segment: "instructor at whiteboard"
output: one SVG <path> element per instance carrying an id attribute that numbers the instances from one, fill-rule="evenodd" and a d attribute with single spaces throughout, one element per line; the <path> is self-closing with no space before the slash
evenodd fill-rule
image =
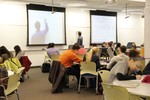
<path id="1" fill-rule="evenodd" d="M 78 37 L 77 42 L 79 45 L 83 45 L 83 37 L 80 35 L 82 35 L 81 31 L 77 31 Z"/>

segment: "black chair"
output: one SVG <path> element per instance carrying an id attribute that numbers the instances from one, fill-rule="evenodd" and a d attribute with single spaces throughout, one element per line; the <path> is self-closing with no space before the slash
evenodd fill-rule
<path id="1" fill-rule="evenodd" d="M 99 55 L 100 53 L 100 58 L 104 58 L 102 59 L 108 61 L 109 59 L 109 55 L 107 51 L 107 48 L 103 47 L 101 49 L 100 47 L 100 51 Z"/>

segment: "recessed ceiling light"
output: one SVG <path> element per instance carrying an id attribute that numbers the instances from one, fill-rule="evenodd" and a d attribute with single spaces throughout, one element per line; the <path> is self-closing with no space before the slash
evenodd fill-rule
<path id="1" fill-rule="evenodd" d="M 106 3 L 109 4 L 113 4 L 117 2 L 117 0 L 106 0 Z"/>
<path id="2" fill-rule="evenodd" d="M 133 1 L 142 2 L 146 2 L 146 0 L 127 0 L 129 1 Z"/>

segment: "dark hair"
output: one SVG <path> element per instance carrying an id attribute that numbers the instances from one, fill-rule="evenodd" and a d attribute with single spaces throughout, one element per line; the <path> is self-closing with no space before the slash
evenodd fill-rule
<path id="1" fill-rule="evenodd" d="M 97 47 L 97 44 L 95 43 L 91 43 L 90 46 Z"/>
<path id="2" fill-rule="evenodd" d="M 112 42 L 108 42 L 108 46 L 111 47 L 112 47 Z"/>
<path id="3" fill-rule="evenodd" d="M 117 43 L 115 49 L 115 50 L 119 48 L 121 45 L 121 43 Z"/>
<path id="4" fill-rule="evenodd" d="M 19 45 L 15 45 L 17 46 L 14 46 L 15 53 L 15 57 L 21 50 L 21 49 Z"/>
<path id="5" fill-rule="evenodd" d="M 77 43 L 75 43 L 72 47 L 73 50 L 79 50 L 80 49 L 80 45 Z"/>
<path id="6" fill-rule="evenodd" d="M 0 51 L 1 55 L 3 54 L 7 54 L 9 58 L 10 56 L 11 58 L 11 55 L 7 48 L 5 46 L 1 46 L 0 49 L 1 47 Z"/>
<path id="7" fill-rule="evenodd" d="M 47 48 L 53 48 L 55 44 L 53 43 L 49 43 Z"/>
<path id="8" fill-rule="evenodd" d="M 92 44 L 93 47 L 97 47 L 97 44 L 95 43 Z"/>
<path id="9" fill-rule="evenodd" d="M 81 34 L 81 31 L 78 31 L 78 35 L 81 36 L 82 32 Z"/>
<path id="10" fill-rule="evenodd" d="M 125 53 L 126 51 L 126 46 L 123 45 L 119 47 L 121 52 Z"/>
<path id="11" fill-rule="evenodd" d="M 131 59 L 136 60 L 142 60 L 141 56 L 139 54 L 141 53 L 139 51 L 132 49 L 134 50 L 130 50 L 129 53 L 130 60 Z"/>

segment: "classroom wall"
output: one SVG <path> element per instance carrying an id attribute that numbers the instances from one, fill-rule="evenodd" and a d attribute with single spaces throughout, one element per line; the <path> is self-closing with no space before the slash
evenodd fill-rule
<path id="1" fill-rule="evenodd" d="M 125 16 L 125 13 L 118 13 L 118 21 L 117 19 L 118 23 L 118 42 L 119 42 L 125 45 L 129 42 L 135 42 L 137 46 L 139 46 L 144 43 L 144 18 L 140 17 L 143 15 L 139 14 L 130 14 L 130 17 L 126 19 L 125 18 L 126 14 Z"/>
<path id="2" fill-rule="evenodd" d="M 36 47 L 35 46 L 31 47 L 26 46 L 27 34 L 27 21 L 26 4 L 17 2 L 10 3 L 8 2 L 0 2 L 0 14 L 1 12 L 0 21 L 0 46 L 3 45 L 7 47 L 10 51 L 13 51 L 13 47 L 17 44 L 21 46 L 22 50 L 25 50 L 27 56 L 29 56 L 29 57 L 32 62 L 32 66 L 38 66 L 42 64 L 43 62 L 44 57 L 43 53 L 46 51 L 42 50 L 42 49 L 46 48 L 46 46 L 42 46 Z M 86 48 L 88 48 L 90 43 L 90 14 L 88 10 L 84 10 L 80 8 L 66 8 L 66 33 L 67 45 L 61 46 L 56 46 L 60 49 L 67 49 L 69 45 L 73 44 L 77 41 L 77 36 L 76 31 L 81 31 L 84 39 L 83 44 L 84 44 Z M 118 27 L 118 42 L 122 43 L 122 44 L 126 45 L 128 41 L 133 41 L 137 43 L 138 46 L 144 42 L 144 19 L 140 17 L 142 16 L 140 15 L 133 15 L 129 18 L 125 20 L 125 14 L 123 13 L 118 13 L 117 23 Z"/>

